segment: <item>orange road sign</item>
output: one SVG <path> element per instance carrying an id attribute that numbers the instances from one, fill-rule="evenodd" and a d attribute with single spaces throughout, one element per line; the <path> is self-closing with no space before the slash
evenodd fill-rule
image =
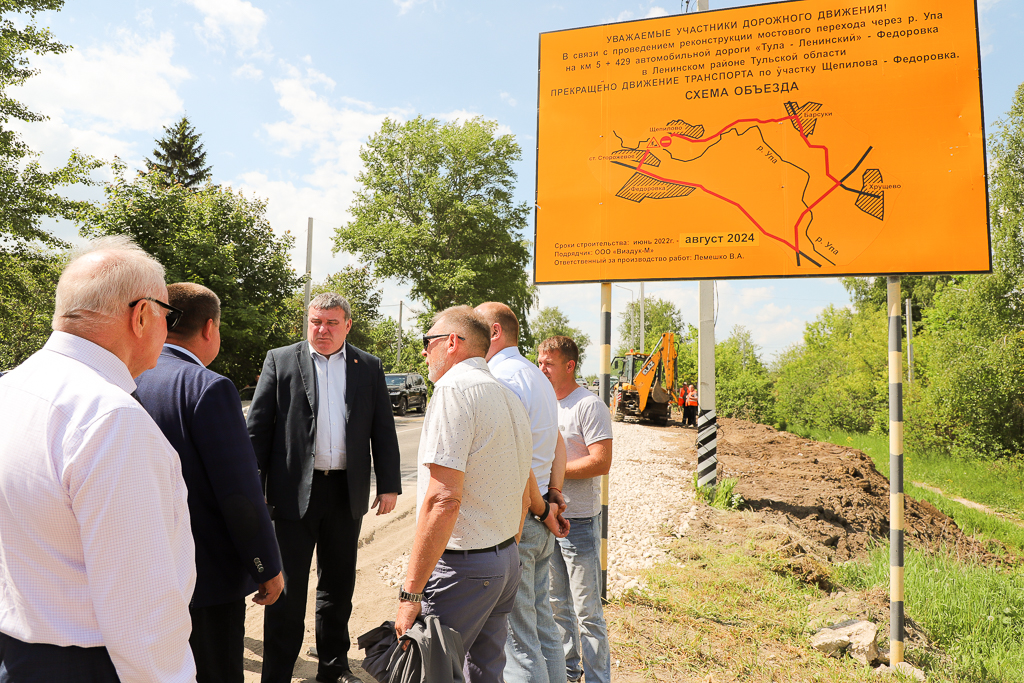
<path id="1" fill-rule="evenodd" d="M 540 35 L 535 281 L 541 283 L 640 280 L 974 272 L 991 271 L 976 6 L 969 0 L 889 0 L 882 3 L 799 1 L 665 17 L 546 33 Z"/>

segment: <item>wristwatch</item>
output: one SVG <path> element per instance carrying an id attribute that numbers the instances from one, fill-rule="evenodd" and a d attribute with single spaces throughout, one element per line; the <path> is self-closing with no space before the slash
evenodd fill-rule
<path id="1" fill-rule="evenodd" d="M 423 598 L 423 593 L 411 593 L 407 592 L 402 588 L 400 588 L 399 599 L 402 600 L 412 602 L 422 602 Z"/>

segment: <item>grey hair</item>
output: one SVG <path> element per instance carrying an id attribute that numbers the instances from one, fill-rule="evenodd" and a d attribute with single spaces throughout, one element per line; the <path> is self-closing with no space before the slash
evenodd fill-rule
<path id="1" fill-rule="evenodd" d="M 165 285 L 165 271 L 163 266 L 127 236 L 115 235 L 92 240 L 74 251 L 57 284 L 54 315 L 52 325 L 55 330 L 90 313 L 117 319 L 127 310 L 128 303 L 140 298 L 162 296 Z"/>
<path id="2" fill-rule="evenodd" d="M 445 332 L 456 332 L 465 338 L 470 349 L 474 350 L 478 356 L 485 356 L 490 346 L 490 336 L 489 327 L 484 317 L 470 306 L 454 306 L 443 310 L 435 315 L 432 320 L 432 327 L 443 323 L 446 328 Z"/>
<path id="3" fill-rule="evenodd" d="M 310 309 L 328 310 L 336 308 L 341 308 L 345 315 L 346 319 L 350 320 L 352 319 L 350 303 L 344 297 L 339 294 L 332 292 L 323 292 L 312 299 L 309 306 Z"/>

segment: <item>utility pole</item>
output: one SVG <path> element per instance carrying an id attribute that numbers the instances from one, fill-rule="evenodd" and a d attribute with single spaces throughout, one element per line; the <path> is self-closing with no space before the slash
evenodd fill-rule
<path id="1" fill-rule="evenodd" d="M 644 286 L 644 282 L 640 282 L 640 311 L 639 316 L 640 320 L 639 324 L 640 336 L 639 350 L 641 354 L 645 353 L 646 330 L 645 325 L 645 309 Z"/>
<path id="2" fill-rule="evenodd" d="M 403 333 L 402 326 L 403 300 L 400 300 L 399 307 L 398 322 L 396 362 L 396 366 L 399 366 L 401 360 L 402 342 Z"/>
<path id="3" fill-rule="evenodd" d="M 306 272 L 305 293 L 304 298 L 305 308 L 305 312 L 308 313 L 311 291 L 311 275 L 312 253 L 312 243 L 313 217 L 308 217 L 307 236 Z M 308 339 L 308 325 L 303 324 L 302 327 L 304 331 L 304 339 Z"/>

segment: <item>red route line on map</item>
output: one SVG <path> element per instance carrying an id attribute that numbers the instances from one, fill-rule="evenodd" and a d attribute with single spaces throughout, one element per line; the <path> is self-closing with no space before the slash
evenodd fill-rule
<path id="1" fill-rule="evenodd" d="M 712 191 L 698 183 L 690 183 L 661 177 L 642 168 L 643 164 L 650 152 L 646 150 L 635 171 L 664 182 L 697 188 L 738 208 L 763 234 L 784 244 L 799 253 L 799 227 L 804 218 L 812 209 L 842 183 L 830 174 L 828 150 L 826 146 L 811 144 L 803 130 L 802 124 L 797 115 L 774 119 L 739 119 L 724 127 L 715 134 L 702 139 L 696 139 L 676 133 L 669 133 L 670 136 L 679 138 L 694 143 L 706 142 L 719 137 L 725 132 L 742 123 L 780 123 L 786 121 L 795 121 L 801 138 L 809 148 L 820 149 L 824 151 L 825 175 L 835 184 L 802 211 L 794 227 L 794 244 L 790 243 L 781 237 L 772 234 L 765 230 L 739 203 Z"/>

